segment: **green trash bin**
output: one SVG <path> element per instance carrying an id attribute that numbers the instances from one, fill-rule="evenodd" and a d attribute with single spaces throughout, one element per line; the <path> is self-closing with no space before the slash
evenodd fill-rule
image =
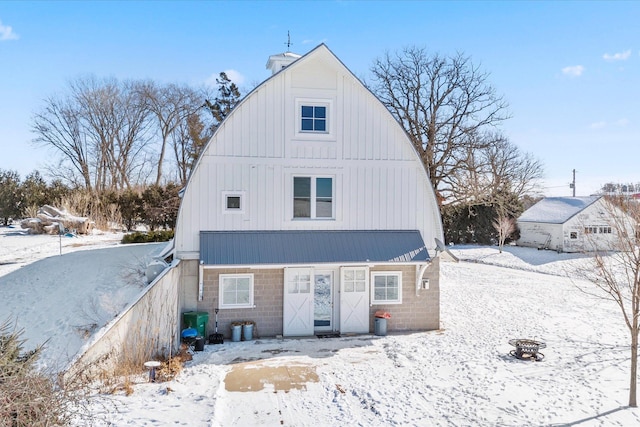
<path id="1" fill-rule="evenodd" d="M 208 322 L 209 314 L 207 312 L 190 311 L 192 312 L 183 312 L 183 329 L 188 328 L 193 328 L 197 330 L 198 336 L 202 337 L 206 337 L 206 326 Z"/>

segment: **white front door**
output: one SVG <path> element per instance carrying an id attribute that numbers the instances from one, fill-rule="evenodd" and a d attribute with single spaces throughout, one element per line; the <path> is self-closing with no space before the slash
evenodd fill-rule
<path id="1" fill-rule="evenodd" d="M 369 292 L 368 269 L 365 267 L 346 267 L 341 269 L 340 292 L 340 333 L 369 333 Z"/>
<path id="2" fill-rule="evenodd" d="M 283 336 L 302 336 L 313 335 L 314 331 L 314 309 L 313 298 L 314 294 L 313 269 L 309 268 L 285 268 L 283 320 Z"/>

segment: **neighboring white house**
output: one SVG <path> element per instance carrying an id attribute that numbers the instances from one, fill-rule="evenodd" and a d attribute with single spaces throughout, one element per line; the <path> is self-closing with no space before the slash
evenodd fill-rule
<path id="1" fill-rule="evenodd" d="M 592 196 L 588 197 L 549 197 L 543 199 L 527 210 L 516 220 L 520 231 L 520 237 L 517 242 L 518 246 L 536 247 L 540 249 L 551 249 L 560 252 L 577 252 L 607 249 L 614 249 L 617 236 L 613 216 L 620 217 L 625 214 L 608 204 L 602 196 Z M 628 233 L 634 232 L 630 221 Z"/>
<path id="2" fill-rule="evenodd" d="M 274 74 L 243 99 L 215 132 L 194 168 L 183 195 L 174 237 L 174 257 L 180 261 L 180 311 L 205 311 L 210 314 L 207 332 L 213 332 L 213 309 L 219 308 L 219 330 L 229 336 L 229 323 L 242 320 L 255 321 L 259 336 L 303 336 L 321 332 L 372 333 L 376 310 L 391 312 L 387 330 L 426 330 L 439 328 L 439 261 L 428 254 L 435 254 L 435 238 L 443 239 L 441 220 L 433 189 L 419 157 L 404 130 L 383 105 L 323 43 L 302 57 L 289 53 L 270 56 L 267 66 Z"/>

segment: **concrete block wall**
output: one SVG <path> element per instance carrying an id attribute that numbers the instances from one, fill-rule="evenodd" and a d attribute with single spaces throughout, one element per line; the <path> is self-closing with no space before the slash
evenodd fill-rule
<path id="1" fill-rule="evenodd" d="M 387 321 L 387 328 L 388 332 L 436 330 L 440 328 L 440 313 L 439 306 L 440 302 L 439 281 L 439 258 L 434 258 L 422 278 L 429 279 L 429 289 L 420 289 L 416 295 L 416 266 L 406 266 L 398 267 L 390 266 L 370 268 L 370 272 L 381 271 L 402 271 L 402 304 L 375 304 L 370 306 L 370 332 L 373 333 L 375 329 L 375 312 L 380 310 L 389 312 L 392 316 Z"/>
<path id="2" fill-rule="evenodd" d="M 219 293 L 219 274 L 233 274 L 250 273 L 254 275 L 254 308 L 234 309 L 220 309 L 218 315 L 218 331 L 227 338 L 231 338 L 231 323 L 238 321 L 255 321 L 254 338 L 261 337 L 271 337 L 282 334 L 283 325 L 282 321 L 283 309 L 284 269 L 266 269 L 260 270 L 243 268 L 231 269 L 204 268 L 204 289 L 203 301 L 198 301 L 195 310 L 200 311 L 205 311 L 209 313 L 209 320 L 207 326 L 207 336 L 215 331 L 215 314 L 214 309 L 218 307 Z"/>
<path id="3" fill-rule="evenodd" d="M 207 336 L 215 331 L 215 309 L 218 305 L 219 274 L 229 274 L 250 273 L 254 274 L 254 308 L 242 309 L 221 309 L 218 314 L 218 330 L 228 340 L 231 336 L 231 323 L 238 321 L 255 321 L 254 338 L 280 336 L 283 330 L 283 311 L 284 269 L 261 269 L 236 268 L 230 269 L 204 268 L 204 288 L 203 301 L 197 301 L 198 273 L 198 262 L 186 262 L 181 277 L 181 313 L 187 311 L 204 311 L 210 315 L 206 330 Z M 372 267 L 369 271 L 403 271 L 403 303 L 399 305 L 370 305 L 370 332 L 374 333 L 374 313 L 379 310 L 388 311 L 392 316 L 387 322 L 387 331 L 413 331 L 434 330 L 440 328 L 440 319 L 439 258 L 434 258 L 423 276 L 429 279 L 429 289 L 420 289 L 416 296 L 416 269 L 415 265 L 405 266 L 388 266 Z"/>

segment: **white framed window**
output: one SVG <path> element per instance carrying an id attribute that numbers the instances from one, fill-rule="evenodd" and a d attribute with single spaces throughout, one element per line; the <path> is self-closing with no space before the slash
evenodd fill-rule
<path id="1" fill-rule="evenodd" d="M 371 298 L 372 304 L 402 304 L 402 272 L 398 271 L 377 271 L 371 273 Z"/>
<path id="2" fill-rule="evenodd" d="M 318 105 L 310 105 L 302 104 L 300 107 L 300 132 L 309 132 L 326 133 L 328 132 L 327 121 L 327 112 L 328 108 L 326 104 Z"/>
<path id="3" fill-rule="evenodd" d="M 330 98 L 296 98 L 295 103 L 295 137 L 301 141 L 335 141 L 335 131 L 336 127 L 335 122 L 334 100 Z"/>
<path id="4" fill-rule="evenodd" d="M 254 301 L 254 274 L 219 274 L 219 309 L 248 308 L 252 308 Z"/>
<path id="5" fill-rule="evenodd" d="M 293 176 L 293 219 L 334 219 L 334 181 L 333 177 L 299 176 Z"/>
<path id="6" fill-rule="evenodd" d="M 245 213 L 245 196 L 244 192 L 228 192 L 226 191 L 222 193 L 222 204 L 224 213 Z"/>

